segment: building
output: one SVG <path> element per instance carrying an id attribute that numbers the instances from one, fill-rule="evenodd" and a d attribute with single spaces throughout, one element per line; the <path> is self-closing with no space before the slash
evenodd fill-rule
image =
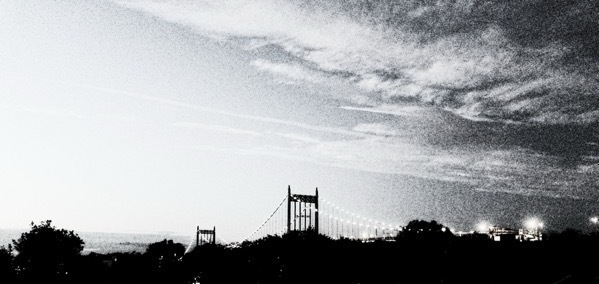
<path id="1" fill-rule="evenodd" d="M 489 235 L 492 240 L 506 242 L 517 241 L 521 240 L 519 230 L 497 227 L 498 226 L 494 226 L 489 228 Z"/>
<path id="2" fill-rule="evenodd" d="M 478 234 L 479 235 L 487 235 L 492 241 L 511 242 L 536 241 L 542 241 L 542 234 L 539 229 L 516 229 L 504 228 L 496 226 L 488 226 L 484 232 L 478 232 L 474 231 L 466 232 L 459 231 L 455 233 L 459 237 Z"/>

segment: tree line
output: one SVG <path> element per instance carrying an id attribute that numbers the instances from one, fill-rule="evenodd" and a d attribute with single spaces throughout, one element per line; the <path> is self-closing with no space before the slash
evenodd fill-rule
<path id="1" fill-rule="evenodd" d="M 130 252 L 104 254 L 92 253 L 83 256 L 84 241 L 73 231 L 56 228 L 48 221 L 30 225 L 32 229 L 6 247 L 0 247 L 0 283 L 183 283 L 414 283 L 594 283 L 599 275 L 599 266 L 596 259 L 599 254 L 599 235 L 572 230 L 550 233 L 543 242 L 495 242 L 485 234 L 475 234 L 459 237 L 435 221 L 412 220 L 393 240 L 376 240 L 368 242 L 343 238 L 337 240 L 311 231 L 293 232 L 280 236 L 271 236 L 251 242 L 247 241 L 236 245 L 204 244 L 185 254 L 185 246 L 167 239 L 149 245 L 144 253 Z"/>

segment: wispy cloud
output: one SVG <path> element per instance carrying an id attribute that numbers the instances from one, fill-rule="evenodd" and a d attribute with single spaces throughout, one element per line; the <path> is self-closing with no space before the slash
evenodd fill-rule
<path id="1" fill-rule="evenodd" d="M 155 96 L 121 90 L 71 82 L 57 82 L 57 83 L 91 89 L 107 93 L 111 93 L 116 95 L 120 95 L 171 106 L 199 111 L 202 112 L 225 116 L 260 122 L 276 124 L 299 128 L 308 130 L 328 133 L 356 137 L 367 137 L 365 134 L 341 128 L 313 125 L 296 121 L 279 119 L 275 118 L 244 114 L 207 107 L 176 100 Z"/>
<path id="2" fill-rule="evenodd" d="M 172 125 L 179 128 L 197 129 L 202 130 L 212 131 L 231 134 L 250 136 L 263 136 L 262 133 L 256 131 L 237 128 L 222 125 L 208 124 L 199 123 L 193 122 L 176 122 Z"/>
<path id="3" fill-rule="evenodd" d="M 594 185 L 597 172 L 597 155 L 585 156 L 583 165 L 572 167 L 564 167 L 562 158 L 533 150 L 512 146 L 500 150 L 483 147 L 449 148 L 445 149 L 420 143 L 415 143 L 414 137 L 404 134 L 404 130 L 385 123 L 359 123 L 352 130 L 367 133 L 367 137 L 348 137 L 341 139 L 324 139 L 312 135 L 293 133 L 263 133 L 268 141 L 273 141 L 270 137 L 280 137 L 290 141 L 240 147 L 224 148 L 208 145 L 202 146 L 197 150 L 216 151 L 235 155 L 269 157 L 353 170 L 408 176 L 424 179 L 458 183 L 477 191 L 494 192 L 531 196 L 540 196 L 556 198 L 593 199 L 597 194 L 589 194 L 588 187 Z M 228 128 L 208 126 L 199 126 L 210 130 L 230 132 L 246 135 L 245 131 L 232 130 Z"/>
<path id="4" fill-rule="evenodd" d="M 323 74 L 319 74 L 299 64 L 280 63 L 272 62 L 268 60 L 264 59 L 257 59 L 251 63 L 259 70 L 271 73 L 275 75 L 282 76 L 287 80 L 282 80 L 281 82 L 285 83 L 287 82 L 293 84 L 301 82 L 309 82 L 316 83 L 324 81 Z"/>
<path id="5" fill-rule="evenodd" d="M 541 154 L 534 151 L 516 148 L 505 150 L 446 150 L 414 144 L 397 137 L 381 136 L 360 139 L 304 142 L 290 146 L 263 146 L 243 150 L 239 154 L 273 157 L 361 171 L 401 175 L 461 184 L 478 191 L 499 192 L 519 195 L 552 197 L 557 198 L 592 199 L 597 195 L 589 195 L 585 187 L 593 183 L 594 176 L 597 172 L 595 165 L 573 168 L 563 168 L 558 158 Z"/>
<path id="6" fill-rule="evenodd" d="M 313 137 L 305 135 L 293 133 L 277 133 L 276 135 L 295 141 L 303 143 L 309 143 L 314 144 L 322 142 L 322 140 L 315 137 Z"/>
<path id="7" fill-rule="evenodd" d="M 381 136 L 395 136 L 399 133 L 398 132 L 387 125 L 380 123 L 363 123 L 356 125 L 353 129 L 354 131 Z"/>
<path id="8" fill-rule="evenodd" d="M 409 1 L 399 4 L 392 1 L 381 1 L 374 3 L 359 1 L 327 1 L 305 0 L 297 2 L 285 2 L 272 0 L 252 1 L 243 0 L 182 2 L 173 0 L 160 2 L 148 1 L 118 1 L 124 6 L 148 12 L 172 22 L 190 26 L 207 35 L 259 38 L 261 43 L 277 45 L 326 74 L 343 78 L 370 93 L 371 98 L 381 105 L 409 101 L 435 105 L 472 119 L 489 119 L 507 121 L 532 121 L 544 123 L 593 123 L 599 118 L 596 107 L 596 91 L 599 87 L 597 76 L 599 55 L 596 51 L 599 31 L 592 15 L 599 12 L 591 0 L 577 1 L 564 5 L 554 1 L 540 5 L 534 0 L 512 2 L 454 1 Z M 257 68 L 298 80 L 312 81 L 321 79 L 320 75 L 294 64 L 279 64 L 261 59 L 253 63 Z"/>
<path id="9" fill-rule="evenodd" d="M 269 59 L 263 54 L 251 63 L 257 69 L 290 80 L 285 82 L 312 82 L 320 80 L 344 80 L 360 88 L 367 98 L 357 102 L 351 97 L 339 103 L 341 110 L 394 115 L 399 122 L 430 118 L 431 106 L 450 111 L 469 119 L 509 122 L 535 122 L 545 126 L 595 123 L 599 118 L 596 95 L 599 88 L 596 45 L 599 32 L 591 15 L 598 8 L 589 0 L 563 5 L 551 0 L 545 6 L 534 0 L 505 2 L 497 1 L 380 1 L 376 2 L 331 0 L 326 2 L 315 0 L 289 1 L 266 0 L 184 1 L 167 0 L 159 2 L 141 0 L 117 2 L 127 7 L 143 11 L 171 22 L 191 27 L 200 34 L 237 42 L 241 36 L 253 51 L 271 45 L 287 52 L 286 61 L 274 55 Z M 346 129 L 311 125 L 299 122 L 221 111 L 158 98 L 136 96 L 144 99 L 221 115 L 338 135 L 332 140 L 287 137 L 293 145 L 256 147 L 245 154 L 268 155 L 366 171 L 401 174 L 466 183 L 480 190 L 500 189 L 518 194 L 534 194 L 560 196 L 585 196 L 584 183 L 595 184 L 588 173 L 593 171 L 592 167 L 567 167 L 559 153 L 564 147 L 517 133 L 510 137 L 501 135 L 513 130 L 498 127 L 479 132 L 468 129 L 491 124 L 462 120 L 448 120 L 444 113 L 435 118 L 436 126 L 431 128 L 417 120 L 404 125 L 408 129 L 360 121 Z M 560 139 L 548 139 L 558 144 Z M 524 150 L 514 145 L 531 148 Z"/>
<path id="10" fill-rule="evenodd" d="M 409 106 L 401 105 L 403 106 L 393 105 L 383 105 L 375 107 L 364 107 L 344 106 L 338 107 L 341 109 L 374 113 L 387 114 L 398 116 L 408 116 L 412 117 L 425 115 L 423 114 L 427 112 L 425 108 L 417 106 Z"/>

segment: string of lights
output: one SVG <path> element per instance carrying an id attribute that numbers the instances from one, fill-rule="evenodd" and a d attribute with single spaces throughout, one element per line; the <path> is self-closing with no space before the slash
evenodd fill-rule
<path id="1" fill-rule="evenodd" d="M 349 237 L 355 239 L 365 239 L 389 236 L 395 234 L 403 229 L 403 226 L 395 225 L 390 223 L 384 222 L 354 213 L 331 202 L 321 197 L 323 207 L 320 211 L 321 216 L 323 216 L 323 232 L 330 237 L 335 238 Z"/>
<path id="2" fill-rule="evenodd" d="M 335 239 L 343 238 L 360 239 L 382 238 L 390 236 L 393 236 L 404 228 L 401 226 L 371 218 L 358 214 L 352 212 L 321 197 L 321 210 L 315 208 L 314 204 L 305 204 L 300 208 L 299 217 L 310 211 L 319 213 L 321 221 L 319 231 L 321 233 Z M 285 208 L 281 210 L 282 205 L 288 200 L 285 196 L 276 208 L 265 221 L 244 240 L 246 241 L 258 239 L 272 234 L 276 235 L 283 234 L 287 229 L 286 223 Z M 296 224 L 298 217 L 295 215 L 291 221 L 292 226 Z"/>
<path id="3" fill-rule="evenodd" d="M 273 212 L 257 229 L 244 240 L 246 241 L 251 240 L 254 236 L 256 234 L 261 231 L 264 227 L 272 218 L 279 210 L 283 204 L 284 204 L 287 199 L 287 196 L 284 197 L 284 198 Z"/>

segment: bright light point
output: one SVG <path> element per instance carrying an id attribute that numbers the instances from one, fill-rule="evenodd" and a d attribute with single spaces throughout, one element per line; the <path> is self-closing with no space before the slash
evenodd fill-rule
<path id="1" fill-rule="evenodd" d="M 442 232 L 446 232 L 446 228 L 444 226 L 441 230 Z"/>
<path id="2" fill-rule="evenodd" d="M 599 221 L 599 217 L 593 217 L 591 219 L 590 217 L 590 221 L 594 224 L 597 224 Z"/>
<path id="3" fill-rule="evenodd" d="M 525 222 L 525 225 L 527 229 L 537 229 L 543 226 L 541 222 L 539 222 L 539 220 L 535 218 L 531 218 Z"/>
<path id="4" fill-rule="evenodd" d="M 483 221 L 476 225 L 476 227 L 478 232 L 483 233 L 488 233 L 489 231 L 492 227 L 488 222 L 484 221 Z"/>

